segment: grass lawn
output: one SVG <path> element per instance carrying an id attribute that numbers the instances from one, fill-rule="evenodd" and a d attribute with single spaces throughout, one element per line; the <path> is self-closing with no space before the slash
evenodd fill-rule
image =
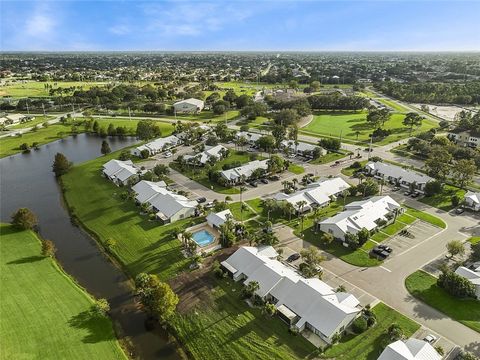
<path id="1" fill-rule="evenodd" d="M 71 125 L 53 124 L 55 125 L 50 125 L 46 128 L 42 128 L 36 131 L 31 131 L 21 135 L 22 136 L 5 137 L 0 139 L 0 158 L 15 154 L 21 152 L 19 148 L 20 144 L 27 143 L 30 147 L 35 141 L 40 145 L 47 143 L 69 136 L 71 133 Z"/>
<path id="2" fill-rule="evenodd" d="M 364 168 L 368 161 L 369 160 L 365 160 L 363 161 L 359 161 L 359 162 L 361 165 L 361 167 L 352 167 L 352 165 L 348 166 L 349 167 L 342 168 L 341 173 L 347 176 L 353 176 L 354 172 L 363 168 Z"/>
<path id="3" fill-rule="evenodd" d="M 239 187 L 225 187 L 215 182 L 210 181 L 204 168 L 198 167 L 194 169 L 193 167 L 189 166 L 181 167 L 177 162 L 171 162 L 170 167 L 193 180 L 194 180 L 208 188 L 213 188 L 213 191 L 224 194 L 236 194 L 240 193 Z M 223 165 L 237 162 L 244 164 L 251 161 L 251 154 L 243 151 L 233 151 L 231 150 L 228 157 L 216 162 L 213 169 L 221 172 Z M 262 158 L 257 156 L 257 160 Z"/>
<path id="4" fill-rule="evenodd" d="M 384 346 L 388 345 L 388 341 L 386 338 L 387 329 L 391 324 L 396 323 L 402 328 L 404 335 L 408 338 L 420 328 L 420 325 L 409 319 L 383 303 L 380 303 L 372 309 L 377 318 L 377 324 L 360 335 L 347 335 L 337 344 L 327 350 L 321 357 L 324 358 L 342 360 L 376 360 L 384 349 Z"/>
<path id="5" fill-rule="evenodd" d="M 293 173 L 298 175 L 304 173 L 305 171 L 304 167 L 300 165 L 291 163 L 293 164 L 290 164 L 287 170 Z"/>
<path id="6" fill-rule="evenodd" d="M 31 121 L 23 123 L 16 124 L 12 126 L 7 127 L 7 129 L 21 129 L 26 128 L 33 127 L 36 125 L 40 126 L 45 122 L 54 118 L 54 116 L 35 116 L 35 119 Z"/>
<path id="7" fill-rule="evenodd" d="M 462 200 L 466 192 L 465 190 L 449 185 L 444 185 L 442 192 L 433 196 L 427 197 L 422 197 L 419 201 L 433 207 L 435 207 L 445 211 L 451 211 L 454 207 L 452 203 L 451 199 L 453 195 L 457 195 Z"/>
<path id="8" fill-rule="evenodd" d="M 354 141 L 369 141 L 369 135 L 374 129 L 370 124 L 366 122 L 366 118 L 367 112 L 362 112 L 340 111 L 335 112 L 327 111 L 322 111 L 315 114 L 313 120 L 305 127 L 300 129 L 310 134 L 334 137 L 341 137 L 344 139 Z M 382 145 L 403 139 L 410 135 L 410 129 L 401 124 L 405 115 L 398 113 L 393 113 L 389 121 L 382 127 L 392 131 L 392 134 L 375 144 Z M 411 134 L 416 134 L 437 127 L 436 122 L 429 120 L 424 120 L 421 126 L 415 129 Z"/>
<path id="9" fill-rule="evenodd" d="M 257 213 L 258 214 L 259 214 L 263 211 L 262 204 L 262 200 L 258 198 L 254 199 L 252 199 L 245 202 Z"/>
<path id="10" fill-rule="evenodd" d="M 113 331 L 111 322 L 108 318 L 92 316 L 89 311 L 93 303 L 92 298 L 61 270 L 54 260 L 41 256 L 41 245 L 36 235 L 29 231 L 20 231 L 9 225 L 3 223 L 0 227 L 1 236 L 0 245 L 0 268 L 2 288 L 0 295 L 0 316 L 2 320 L 0 325 L 1 349 L 1 358 L 10 359 L 127 359 L 120 347 Z"/>
<path id="11" fill-rule="evenodd" d="M 382 103 L 388 107 L 392 108 L 394 111 L 406 113 L 411 112 L 412 110 L 408 108 L 393 100 L 389 99 L 376 97 L 375 100 L 376 100 L 381 103 Z"/>
<path id="12" fill-rule="evenodd" d="M 129 120 L 131 119 L 113 118 L 93 118 L 98 122 L 101 127 L 107 128 L 111 122 L 115 127 L 123 126 L 127 128 L 129 134 L 135 134 L 137 125 L 141 119 L 135 119 Z M 155 124 L 161 129 L 161 133 L 163 137 L 171 135 L 174 129 L 172 123 L 165 122 L 159 121 L 155 121 Z"/>
<path id="13" fill-rule="evenodd" d="M 433 225 L 441 228 L 444 229 L 446 228 L 446 223 L 441 219 L 435 216 L 422 211 L 407 207 L 406 215 L 407 214 L 417 218 L 421 220 L 429 223 Z"/>
<path id="14" fill-rule="evenodd" d="M 473 245 L 474 245 L 480 242 L 480 236 L 476 237 L 472 237 L 468 239 L 469 242 Z"/>
<path id="15" fill-rule="evenodd" d="M 125 266 L 126 270 L 133 276 L 141 272 L 146 272 L 156 274 L 162 279 L 169 279 L 185 269 L 188 262 L 181 253 L 181 243 L 172 233 L 174 229 L 183 230 L 202 219 L 185 219 L 172 224 L 162 225 L 156 221 L 149 221 L 147 216 L 140 215 L 139 208 L 130 200 L 123 201 L 120 196 L 124 189 L 115 186 L 101 175 L 101 168 L 104 163 L 117 156 L 119 151 L 74 167 L 70 172 L 62 177 L 65 190 L 65 197 L 69 206 L 74 208 L 74 213 L 80 220 L 103 244 L 110 239 L 114 240 L 116 244 L 111 251 Z"/>
<path id="16" fill-rule="evenodd" d="M 102 82 L 83 82 L 61 81 L 38 82 L 36 81 L 20 82 L 20 81 L 0 87 L 0 96 L 23 97 L 49 97 L 49 90 L 44 89 L 45 84 L 51 85 L 55 88 L 62 88 L 75 87 L 79 88 L 83 90 L 87 90 L 94 86 L 103 86 L 108 83 Z"/>
<path id="17" fill-rule="evenodd" d="M 172 322 L 182 343 L 195 359 L 266 359 L 305 359 L 316 349 L 308 341 L 301 336 L 294 336 L 288 332 L 288 326 L 277 317 L 270 318 L 262 314 L 260 309 L 250 307 L 240 298 L 241 290 L 241 285 L 229 279 L 215 280 L 214 286 L 210 293 L 211 299 L 201 306 L 183 315 L 177 315 Z"/>
<path id="18" fill-rule="evenodd" d="M 236 202 L 228 204 L 228 207 L 232 213 L 235 220 L 239 221 L 243 220 L 244 221 L 248 220 L 256 216 L 256 213 L 251 210 L 248 206 L 243 211 L 242 213 L 241 208 L 241 203 L 239 202 Z"/>
<path id="19" fill-rule="evenodd" d="M 204 110 L 198 114 L 177 114 L 176 119 L 180 120 L 201 121 L 206 122 L 210 121 L 215 123 L 227 120 L 228 121 L 237 118 L 241 113 L 237 110 L 229 110 L 226 114 L 218 115 L 213 114 L 213 112 L 208 110 Z M 170 119 L 174 119 L 173 117 L 169 117 Z"/>
<path id="20" fill-rule="evenodd" d="M 324 164 L 336 161 L 344 158 L 351 154 L 348 152 L 329 152 L 329 153 L 311 161 L 310 163 L 313 164 Z"/>
<path id="21" fill-rule="evenodd" d="M 405 282 L 406 288 L 412 295 L 457 321 L 480 333 L 480 301 L 475 299 L 459 299 L 449 294 L 437 285 L 437 278 L 423 271 L 419 270 L 410 275 Z"/>

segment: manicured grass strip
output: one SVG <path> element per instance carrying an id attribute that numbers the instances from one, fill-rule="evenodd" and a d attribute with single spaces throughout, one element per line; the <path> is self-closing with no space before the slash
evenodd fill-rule
<path id="1" fill-rule="evenodd" d="M 1 237 L 0 244 L 0 267 L 2 290 L 0 294 L 0 332 L 2 358 L 17 359 L 126 359 L 115 337 L 110 319 L 104 317 L 91 316 L 90 309 L 94 301 L 60 269 L 54 260 L 41 256 L 40 242 L 32 231 L 19 231 L 10 225 L 2 224 L 0 228 Z"/>
<path id="2" fill-rule="evenodd" d="M 232 213 L 235 220 L 239 221 L 243 220 L 244 221 L 248 220 L 257 215 L 246 205 L 245 204 L 246 208 L 245 207 L 242 213 L 241 208 L 241 204 L 240 202 L 236 202 L 234 203 L 228 204 L 228 207 Z"/>
<path id="3" fill-rule="evenodd" d="M 473 245 L 474 245 L 480 242 L 480 236 L 476 237 L 472 237 L 469 239 L 467 240 Z"/>
<path id="4" fill-rule="evenodd" d="M 429 223 L 433 225 L 441 228 L 444 229 L 446 228 L 446 223 L 441 219 L 435 216 L 419 210 L 407 207 L 407 209 L 406 213 L 417 218 L 421 220 Z"/>
<path id="5" fill-rule="evenodd" d="M 357 335 L 350 334 L 341 339 L 339 343 L 330 348 L 321 356 L 322 358 L 348 360 L 376 360 L 384 349 L 384 346 L 388 344 L 387 333 L 388 327 L 393 323 L 397 324 L 401 327 L 406 338 L 414 334 L 421 326 L 381 302 L 372 309 L 377 318 L 377 324 L 361 334 Z"/>
<path id="6" fill-rule="evenodd" d="M 454 207 L 452 204 L 451 198 L 455 195 L 459 197 L 459 199 L 463 199 L 466 192 L 465 190 L 449 185 L 444 185 L 442 192 L 438 194 L 428 197 L 426 196 L 421 198 L 419 201 L 430 206 L 438 208 L 445 211 L 451 211 Z"/>
<path id="7" fill-rule="evenodd" d="M 480 301 L 473 299 L 460 299 L 451 295 L 437 285 L 437 278 L 423 271 L 419 270 L 410 275 L 405 282 L 406 288 L 412 295 L 457 321 L 480 333 Z"/>
<path id="8" fill-rule="evenodd" d="M 344 158 L 350 154 L 348 153 L 339 153 L 331 152 L 324 155 L 322 156 L 317 159 L 311 161 L 310 163 L 313 164 L 324 164 L 336 161 Z"/>
<path id="9" fill-rule="evenodd" d="M 147 216 L 140 215 L 140 208 L 134 205 L 133 200 L 121 200 L 121 194 L 127 189 L 117 187 L 101 175 L 101 167 L 107 161 L 118 156 L 119 151 L 74 167 L 70 172 L 62 177 L 65 190 L 65 197 L 68 204 L 83 224 L 104 244 L 110 239 L 116 242 L 111 251 L 125 266 L 128 272 L 133 276 L 141 272 L 157 274 L 161 279 L 169 279 L 173 277 L 185 268 L 188 262 L 181 253 L 181 243 L 173 234 L 174 230 L 182 231 L 194 223 L 203 219 L 187 219 L 178 221 L 172 224 L 163 225 L 157 221 L 150 221 Z"/>
<path id="10" fill-rule="evenodd" d="M 30 146 L 35 142 L 40 145 L 54 141 L 69 136 L 71 133 L 71 125 L 54 124 L 49 126 L 46 128 L 41 128 L 36 131 L 31 131 L 19 136 L 5 137 L 0 139 L 0 158 L 15 154 L 21 152 L 19 148 L 20 144 L 26 143 Z"/>
<path id="11" fill-rule="evenodd" d="M 179 338 L 194 359 L 243 359 L 249 360 L 260 359 L 305 359 L 315 350 L 314 346 L 301 336 L 294 336 L 288 332 L 288 326 L 277 317 L 272 318 L 262 314 L 261 309 L 249 307 L 241 297 L 241 285 L 229 279 L 218 280 L 212 279 L 214 289 L 208 289 L 211 293 L 211 301 L 185 315 L 177 315 L 172 322 Z"/>
<path id="12" fill-rule="evenodd" d="M 304 167 L 300 166 L 301 165 L 293 164 L 293 163 L 289 165 L 288 170 L 289 171 L 293 173 L 298 175 L 304 173 L 305 171 Z"/>
<path id="13" fill-rule="evenodd" d="M 254 199 L 253 199 L 246 201 L 249 206 L 258 214 L 260 214 L 263 210 L 262 205 L 261 207 L 262 201 L 262 200 L 258 198 Z"/>
<path id="14" fill-rule="evenodd" d="M 379 243 L 383 241 L 384 241 L 389 238 L 389 235 L 386 234 L 380 231 L 378 232 L 376 232 L 372 237 L 371 235 L 371 239 Z"/>

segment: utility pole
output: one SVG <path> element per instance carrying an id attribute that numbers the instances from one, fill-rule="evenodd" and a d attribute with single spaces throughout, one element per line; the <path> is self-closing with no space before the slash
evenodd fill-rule
<path id="1" fill-rule="evenodd" d="M 26 102 L 27 113 L 29 116 L 29 108 L 28 103 L 28 99 L 27 97 Z"/>
<path id="2" fill-rule="evenodd" d="M 129 119 L 130 121 L 131 119 L 131 112 L 130 107 L 128 107 Z"/>
<path id="3" fill-rule="evenodd" d="M 75 120 L 75 111 L 73 102 L 71 103 L 72 107 L 72 116 Z"/>
<path id="4" fill-rule="evenodd" d="M 42 107 L 44 116 L 46 117 L 46 114 L 44 105 L 42 102 Z"/>
<path id="5" fill-rule="evenodd" d="M 372 148 L 373 136 L 371 136 L 369 147 L 368 156 L 368 160 L 370 160 Z"/>

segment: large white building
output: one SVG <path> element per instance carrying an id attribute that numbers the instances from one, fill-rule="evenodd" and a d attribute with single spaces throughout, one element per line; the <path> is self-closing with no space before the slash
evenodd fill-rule
<path id="1" fill-rule="evenodd" d="M 409 190 L 412 183 L 416 191 L 423 192 L 427 183 L 433 180 L 433 178 L 421 173 L 411 170 L 404 169 L 398 166 L 382 162 L 368 162 L 365 167 L 367 174 L 371 175 L 378 179 L 382 179 L 389 182 L 396 184 Z"/>
<path id="2" fill-rule="evenodd" d="M 399 340 L 388 345 L 381 354 L 378 360 L 440 360 L 443 358 L 437 352 L 430 344 L 425 341 L 417 339 L 411 338 L 405 341 Z"/>
<path id="3" fill-rule="evenodd" d="M 103 173 L 105 177 L 106 177 L 117 185 L 126 185 L 129 180 L 138 180 L 139 169 L 135 166 L 131 160 L 123 161 L 112 159 L 103 165 Z"/>
<path id="4" fill-rule="evenodd" d="M 29 115 L 19 114 L 7 114 L 1 117 L 0 118 L 0 125 L 11 125 L 20 123 L 26 121 L 30 121 L 36 118 L 34 117 Z"/>
<path id="5" fill-rule="evenodd" d="M 476 263 L 470 268 L 464 267 L 462 266 L 457 268 L 455 272 L 456 274 L 465 278 L 475 286 L 475 293 L 477 298 L 480 299 L 480 264 Z"/>
<path id="6" fill-rule="evenodd" d="M 148 204 L 148 207 L 154 211 L 158 219 L 162 220 L 165 223 L 174 222 L 178 220 L 190 217 L 195 215 L 195 211 L 197 204 L 195 201 L 190 200 L 184 196 L 177 194 L 169 190 L 160 183 L 160 184 L 142 180 L 131 188 L 135 193 L 136 201 L 143 204 L 144 203 Z"/>
<path id="7" fill-rule="evenodd" d="M 147 150 L 150 156 L 157 154 L 161 152 L 169 149 L 176 146 L 180 143 L 180 139 L 174 135 L 170 136 L 156 139 L 150 142 L 143 145 L 137 147 L 132 150 L 131 153 L 136 156 L 140 157 L 143 150 Z"/>
<path id="8" fill-rule="evenodd" d="M 248 144 L 250 145 L 254 145 L 263 135 L 259 134 L 260 133 L 246 132 L 240 131 L 235 134 L 236 139 L 244 138 L 246 139 Z"/>
<path id="9" fill-rule="evenodd" d="M 344 240 L 346 233 L 357 234 L 363 227 L 370 231 L 379 227 L 379 221 L 389 221 L 394 215 L 395 211 L 401 212 L 402 208 L 398 203 L 389 196 L 375 196 L 366 200 L 353 202 L 345 206 L 345 210 L 332 217 L 320 222 L 319 225 L 321 231 L 332 234 L 336 238 Z"/>
<path id="10" fill-rule="evenodd" d="M 280 143 L 283 149 L 288 149 L 289 153 L 303 156 L 307 157 L 312 158 L 314 152 L 316 148 L 320 149 L 320 156 L 324 155 L 325 151 L 320 147 L 315 145 L 304 142 L 296 142 L 292 140 L 284 140 Z"/>
<path id="11" fill-rule="evenodd" d="M 215 146 L 207 148 L 205 151 L 194 155 L 186 155 L 184 156 L 184 160 L 188 162 L 192 162 L 194 159 L 198 159 L 198 160 L 201 165 L 206 165 L 209 160 L 213 158 L 214 159 L 219 160 L 223 158 L 222 154 L 226 154 L 228 150 L 227 148 L 221 145 L 217 145 Z"/>
<path id="12" fill-rule="evenodd" d="M 307 279 L 289 267 L 276 260 L 278 254 L 271 246 L 265 247 L 242 247 L 226 260 L 222 262 L 222 266 L 227 270 L 235 281 L 243 281 L 245 285 L 256 280 L 259 286 L 256 295 L 274 304 L 280 318 L 300 331 L 307 329 L 316 334 L 327 343 L 331 343 L 333 336 L 344 331 L 358 315 L 360 311 L 359 302 L 357 298 L 349 293 L 337 292 L 327 284 L 317 278 Z"/>
<path id="13" fill-rule="evenodd" d="M 475 211 L 480 211 L 480 192 L 475 192 L 469 191 L 464 195 L 465 206 Z"/>
<path id="14" fill-rule="evenodd" d="M 197 99 L 193 98 L 189 98 L 189 99 L 184 100 L 174 103 L 173 105 L 175 113 L 197 113 L 203 110 L 204 106 L 204 101 Z"/>
<path id="15" fill-rule="evenodd" d="M 252 174 L 256 169 L 262 169 L 266 171 L 268 168 L 268 160 L 255 160 L 236 168 L 225 170 L 220 172 L 221 176 L 230 184 L 235 184 L 241 182 L 242 179 L 248 180 Z"/>
<path id="16" fill-rule="evenodd" d="M 291 194 L 279 193 L 274 196 L 275 200 L 280 201 L 285 201 L 290 203 L 296 207 L 300 201 L 306 201 L 307 205 L 303 206 L 303 212 L 308 211 L 314 207 L 322 207 L 327 205 L 344 191 L 351 187 L 341 177 L 336 177 L 334 178 L 326 179 L 310 184 L 307 188 Z"/>

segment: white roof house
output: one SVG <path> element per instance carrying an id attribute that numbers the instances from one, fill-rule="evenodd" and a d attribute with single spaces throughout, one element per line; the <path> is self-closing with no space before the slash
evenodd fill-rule
<path id="1" fill-rule="evenodd" d="M 295 145 L 295 141 L 291 140 L 282 140 L 281 144 L 283 148 L 288 148 L 290 152 L 295 153 L 300 153 L 304 154 L 311 153 L 317 148 L 321 148 L 321 154 L 323 154 L 323 149 L 318 146 L 304 142 L 298 142 Z"/>
<path id="2" fill-rule="evenodd" d="M 415 183 L 417 186 L 417 190 L 423 191 L 425 184 L 433 180 L 433 178 L 421 173 L 411 170 L 404 169 L 401 167 L 395 165 L 382 162 L 370 162 L 366 164 L 365 169 L 369 174 L 374 176 L 378 178 L 382 178 L 387 181 L 394 181 L 398 182 L 401 187 L 409 188 L 410 184 Z"/>
<path id="3" fill-rule="evenodd" d="M 138 176 L 139 169 L 136 168 L 131 160 L 123 161 L 112 159 L 103 165 L 103 174 L 109 179 L 118 185 L 126 185 L 129 179 L 134 178 Z"/>
<path id="4" fill-rule="evenodd" d="M 238 139 L 242 137 L 246 138 L 249 143 L 252 144 L 254 143 L 264 135 L 257 133 L 240 131 L 235 134 L 235 137 Z"/>
<path id="5" fill-rule="evenodd" d="M 480 299 L 480 269 L 477 263 L 477 266 L 472 269 L 465 267 L 462 266 L 457 268 L 455 272 L 456 274 L 461 276 L 465 278 L 475 286 L 475 292 L 478 299 Z"/>
<path id="6" fill-rule="evenodd" d="M 430 344 L 425 341 L 412 338 L 405 341 L 399 340 L 395 342 L 388 345 L 384 350 L 378 359 L 379 360 L 440 360 L 443 358 L 437 352 Z"/>
<path id="7" fill-rule="evenodd" d="M 221 176 L 229 182 L 234 183 L 238 182 L 243 176 L 247 179 L 251 176 L 254 170 L 258 169 L 262 169 L 267 170 L 268 168 L 268 160 L 255 160 L 236 168 L 225 170 L 220 172 Z"/>
<path id="8" fill-rule="evenodd" d="M 395 209 L 402 209 L 400 205 L 389 196 L 375 196 L 366 200 L 353 202 L 346 205 L 344 211 L 319 223 L 322 231 L 327 232 L 340 239 L 344 239 L 347 232 L 355 234 L 363 228 L 365 228 L 370 231 L 378 227 L 378 221 L 383 220 L 387 221 L 387 215 L 392 214 Z"/>
<path id="9" fill-rule="evenodd" d="M 222 157 L 222 152 L 227 151 L 227 148 L 221 145 L 217 145 L 212 147 L 211 147 L 204 151 L 200 153 L 193 155 L 185 155 L 184 158 L 186 161 L 190 161 L 195 158 L 197 158 L 201 164 L 205 165 L 209 160 L 210 158 L 214 157 L 217 159 L 221 159 Z"/>
<path id="10" fill-rule="evenodd" d="M 220 212 L 215 213 L 211 212 L 207 215 L 206 220 L 209 225 L 214 228 L 218 228 L 226 222 L 229 218 L 233 220 L 233 215 L 229 209 L 227 209 Z"/>
<path id="11" fill-rule="evenodd" d="M 148 143 L 135 148 L 130 152 L 136 156 L 140 156 L 143 150 L 148 150 L 150 155 L 154 155 L 174 146 L 179 145 L 180 139 L 174 135 L 170 136 L 156 139 Z"/>
<path id="12" fill-rule="evenodd" d="M 334 334 L 341 332 L 353 321 L 359 312 L 359 302 L 352 294 L 338 292 L 319 279 L 306 279 L 293 269 L 276 260 L 277 253 L 271 246 L 261 248 L 251 247 L 243 247 L 238 250 L 226 260 L 222 264 L 231 274 L 236 281 L 245 279 L 245 285 L 253 281 L 258 282 L 259 288 L 255 293 L 259 296 L 266 299 L 275 305 L 281 317 L 301 331 L 306 328 L 320 336 L 324 340 L 330 343 Z"/>
<path id="13" fill-rule="evenodd" d="M 204 107 L 204 101 L 202 100 L 197 99 L 193 98 L 190 98 L 174 103 L 173 106 L 176 113 L 177 113 L 200 112 Z"/>
<path id="14" fill-rule="evenodd" d="M 13 114 L 7 114 L 1 117 L 0 120 L 0 124 L 15 124 L 19 123 L 24 119 L 29 119 L 29 118 L 33 120 L 34 118 L 33 116 L 15 113 L 11 113 Z"/>
<path id="15" fill-rule="evenodd" d="M 469 191 L 465 194 L 464 198 L 466 206 L 467 206 L 475 211 L 480 211 L 480 192 L 475 192 Z"/>
<path id="16" fill-rule="evenodd" d="M 194 215 L 197 203 L 181 195 L 172 192 L 164 187 L 160 186 L 161 184 L 144 181 L 141 181 L 132 188 L 136 194 L 136 200 L 141 203 L 147 203 L 154 209 L 157 217 L 165 222 L 173 222 L 177 220 L 189 217 Z"/>
<path id="17" fill-rule="evenodd" d="M 307 205 L 304 207 L 304 211 L 308 211 L 313 206 L 323 206 L 329 203 L 334 198 L 343 191 L 351 187 L 341 177 L 334 177 L 336 178 L 326 179 L 310 184 L 307 188 L 291 194 L 277 193 L 274 198 L 279 201 L 285 200 L 295 206 L 299 201 L 306 201 Z"/>

